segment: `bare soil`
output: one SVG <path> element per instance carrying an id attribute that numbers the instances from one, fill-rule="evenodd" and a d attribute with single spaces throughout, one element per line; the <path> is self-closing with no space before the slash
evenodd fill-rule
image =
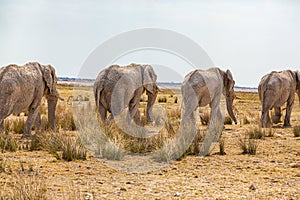
<path id="1" fill-rule="evenodd" d="M 35 151 L 19 150 L 15 152 L 4 152 L 0 154 L 0 160 L 6 169 L 0 173 L 0 197 L 12 194 L 17 182 L 26 183 L 29 177 L 35 177 L 45 185 L 49 199 L 83 199 L 87 193 L 92 194 L 94 199 L 300 199 L 300 138 L 294 137 L 293 128 L 282 128 L 282 123 L 272 128 L 274 136 L 258 140 L 259 144 L 256 155 L 244 155 L 238 144 L 239 138 L 243 136 L 248 129 L 254 126 L 250 124 L 226 125 L 222 136 L 225 141 L 225 149 L 226 155 L 219 155 L 219 147 L 217 143 L 210 156 L 205 157 L 195 156 L 186 156 L 181 160 L 170 163 L 154 162 L 146 156 L 130 154 L 120 161 L 110 161 L 90 156 L 86 161 L 73 161 L 69 162 L 58 160 L 52 155 L 45 151 Z M 246 117 L 257 122 L 257 119 L 252 119 L 246 112 L 259 114 L 259 105 L 256 98 L 239 100 L 236 106 L 240 113 L 239 120 Z M 300 125 L 298 118 L 299 106 L 293 110 L 292 121 L 293 126 Z"/>

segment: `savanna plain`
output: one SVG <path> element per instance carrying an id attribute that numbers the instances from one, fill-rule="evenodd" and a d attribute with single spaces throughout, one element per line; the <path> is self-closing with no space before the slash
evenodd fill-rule
<path id="1" fill-rule="evenodd" d="M 264 129 L 259 128 L 261 108 L 257 92 L 236 91 L 237 97 L 234 102 L 234 111 L 239 122 L 236 126 L 227 116 L 225 120 L 223 132 L 219 140 L 214 144 L 209 156 L 202 157 L 198 156 L 200 145 L 204 138 L 210 111 L 209 107 L 200 108 L 197 112 L 199 124 L 197 134 L 186 150 L 180 142 L 169 149 L 165 147 L 173 142 L 180 127 L 181 115 L 181 94 L 178 88 L 166 89 L 158 94 L 157 101 L 153 110 L 156 125 L 146 123 L 144 116 L 147 98 L 145 94 L 140 99 L 140 110 L 143 126 L 157 133 L 150 137 L 141 138 L 128 135 L 113 122 L 95 124 L 91 117 L 96 117 L 93 95 L 90 87 L 75 87 L 66 84 L 58 86 L 59 93 L 66 101 L 60 101 L 56 110 L 57 132 L 47 131 L 47 107 L 43 101 L 40 111 L 44 133 L 35 134 L 31 139 L 20 139 L 26 117 L 26 113 L 16 116 L 11 116 L 5 120 L 5 132 L 0 134 L 0 199 L 300 199 L 300 111 L 299 100 L 295 99 L 291 120 L 292 127 L 284 129 L 282 123 L 276 124 L 272 128 Z M 104 134 L 100 135 L 95 135 L 100 126 Z M 184 154 L 177 153 L 176 149 L 184 149 Z M 221 106 L 225 112 L 225 103 L 222 99 Z M 142 135 L 138 130 L 132 130 Z"/>

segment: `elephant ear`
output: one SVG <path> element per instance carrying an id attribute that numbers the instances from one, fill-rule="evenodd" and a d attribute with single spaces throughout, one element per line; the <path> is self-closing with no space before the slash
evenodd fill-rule
<path id="1" fill-rule="evenodd" d="M 143 68 L 144 68 L 143 73 L 143 85 L 145 89 L 149 92 L 153 94 L 157 91 L 156 81 L 157 77 L 155 73 L 154 72 L 153 68 L 149 65 L 144 65 Z"/>
<path id="2" fill-rule="evenodd" d="M 300 87 L 300 73 L 297 69 L 295 72 L 296 80 L 296 87 L 299 91 Z"/>
<path id="3" fill-rule="evenodd" d="M 231 90 L 234 86 L 235 82 L 233 79 L 233 78 L 232 74 L 230 70 L 227 70 L 224 76 L 224 84 L 226 96 L 228 96 L 229 95 Z"/>
<path id="4" fill-rule="evenodd" d="M 43 74 L 43 78 L 49 90 L 49 94 L 52 94 L 55 90 L 55 86 L 56 82 L 55 77 L 55 69 L 50 65 L 46 65 L 48 66 L 44 66 Z"/>

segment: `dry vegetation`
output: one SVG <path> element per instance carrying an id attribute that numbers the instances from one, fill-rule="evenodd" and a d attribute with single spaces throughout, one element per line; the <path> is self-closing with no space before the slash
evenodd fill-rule
<path id="1" fill-rule="evenodd" d="M 24 126 L 26 115 L 12 116 L 5 120 L 5 132 L 0 134 L 0 199 L 88 199 L 89 195 L 96 199 L 170 199 L 174 198 L 185 199 L 299 199 L 300 171 L 300 121 L 300 110 L 297 98 L 292 114 L 291 121 L 293 127 L 282 129 L 282 122 L 271 129 L 259 129 L 260 105 L 257 93 L 245 92 L 236 92 L 240 98 L 235 101 L 235 111 L 239 124 L 233 126 L 230 118 L 226 117 L 223 133 L 219 141 L 215 143 L 210 155 L 206 157 L 199 157 L 200 145 L 203 141 L 209 119 L 209 108 L 200 108 L 199 113 L 199 123 L 195 133 L 191 127 L 180 127 L 181 112 L 180 108 L 181 95 L 179 90 L 166 91 L 158 96 L 154 112 L 155 126 L 145 122 L 145 111 L 147 96 L 143 95 L 140 102 L 140 110 L 143 123 L 143 127 L 138 129 L 133 126 L 127 126 L 123 129 L 114 122 L 99 124 L 95 117 L 92 91 L 86 87 L 77 87 L 74 93 L 72 86 L 59 86 L 59 93 L 66 99 L 73 95 L 73 101 L 59 103 L 57 110 L 57 133 L 49 131 L 47 125 L 47 107 L 43 103 L 41 110 L 43 133 L 37 134 L 30 140 L 20 139 Z M 225 103 L 223 99 L 220 105 L 225 112 Z M 146 137 L 148 133 L 158 132 L 152 136 Z M 129 136 L 128 132 L 141 137 Z"/>

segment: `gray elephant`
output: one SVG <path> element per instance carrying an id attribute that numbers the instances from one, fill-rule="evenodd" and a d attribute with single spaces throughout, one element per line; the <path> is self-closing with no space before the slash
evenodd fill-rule
<path id="1" fill-rule="evenodd" d="M 218 68 L 211 68 L 207 70 L 202 70 L 198 69 L 193 71 L 186 75 L 183 83 L 181 88 L 183 101 L 184 111 L 182 119 L 182 130 L 187 131 L 185 135 L 189 135 L 192 133 L 195 137 L 196 131 L 195 133 L 196 128 L 195 113 L 196 109 L 200 106 L 201 107 L 208 105 L 210 105 L 211 109 L 209 122 L 207 131 L 203 142 L 202 143 L 199 153 L 200 156 L 205 156 L 209 154 L 211 150 L 212 145 L 217 142 L 222 132 L 224 125 L 224 118 L 221 112 L 220 107 L 220 102 L 222 93 L 225 96 L 227 109 L 229 115 L 237 125 L 237 120 L 233 112 L 233 101 L 235 97 L 234 86 L 235 82 L 233 79 L 232 73 L 228 70 L 225 72 Z"/>
<path id="2" fill-rule="evenodd" d="M 185 122 L 190 119 L 190 120 L 194 120 L 194 112 L 199 106 L 201 107 L 205 106 L 209 104 L 211 108 L 211 112 L 210 117 L 218 120 L 222 120 L 222 115 L 220 109 L 220 101 L 222 93 L 226 97 L 226 101 L 227 109 L 229 115 L 237 125 L 237 120 L 234 114 L 232 106 L 233 106 L 233 101 L 235 97 L 234 88 L 235 81 L 233 79 L 232 73 L 228 70 L 225 72 L 218 68 L 211 68 L 207 70 L 202 70 L 198 69 L 193 71 L 186 75 L 183 83 L 181 88 L 182 92 L 184 109 L 183 122 Z"/>
<path id="3" fill-rule="evenodd" d="M 57 80 L 54 68 L 50 65 L 42 65 L 36 62 L 30 62 L 21 67 L 13 64 L 0 68 L 0 131 L 3 131 L 4 127 L 3 120 L 11 114 L 17 114 L 24 111 L 28 111 L 28 116 L 24 130 L 23 137 L 31 136 L 31 130 L 33 125 L 35 124 L 37 129 L 41 127 L 39 110 L 42 98 L 45 95 L 47 99 L 48 107 L 48 113 L 49 125 L 53 130 L 55 127 L 55 111 L 57 102 L 60 97 L 56 88 Z"/>
<path id="4" fill-rule="evenodd" d="M 258 91 L 260 100 L 262 105 L 261 126 L 264 128 L 271 127 L 273 123 L 279 123 L 281 116 L 281 108 L 286 102 L 286 113 L 284 121 L 284 127 L 291 127 L 290 119 L 293 103 L 294 105 L 295 91 L 300 99 L 300 73 L 297 71 L 285 70 L 278 72 L 274 71 L 262 77 L 258 87 Z M 275 114 L 272 118 L 272 123 L 269 115 L 269 110 L 273 110 L 271 109 L 274 108 Z"/>
<path id="5" fill-rule="evenodd" d="M 119 115 L 124 109 L 128 107 L 129 111 L 128 120 L 134 119 L 135 123 L 140 124 L 140 115 L 138 110 L 139 106 L 140 98 L 145 90 L 148 97 L 148 100 L 146 112 L 148 122 L 153 122 L 152 113 L 152 108 L 155 102 L 159 89 L 156 83 L 157 77 L 151 65 L 130 64 L 130 65 L 122 67 L 118 65 L 113 65 L 103 70 L 99 73 L 97 78 L 94 84 L 94 92 L 96 105 L 99 113 L 103 122 L 107 120 L 107 112 L 111 113 L 111 119 L 115 116 Z"/>

